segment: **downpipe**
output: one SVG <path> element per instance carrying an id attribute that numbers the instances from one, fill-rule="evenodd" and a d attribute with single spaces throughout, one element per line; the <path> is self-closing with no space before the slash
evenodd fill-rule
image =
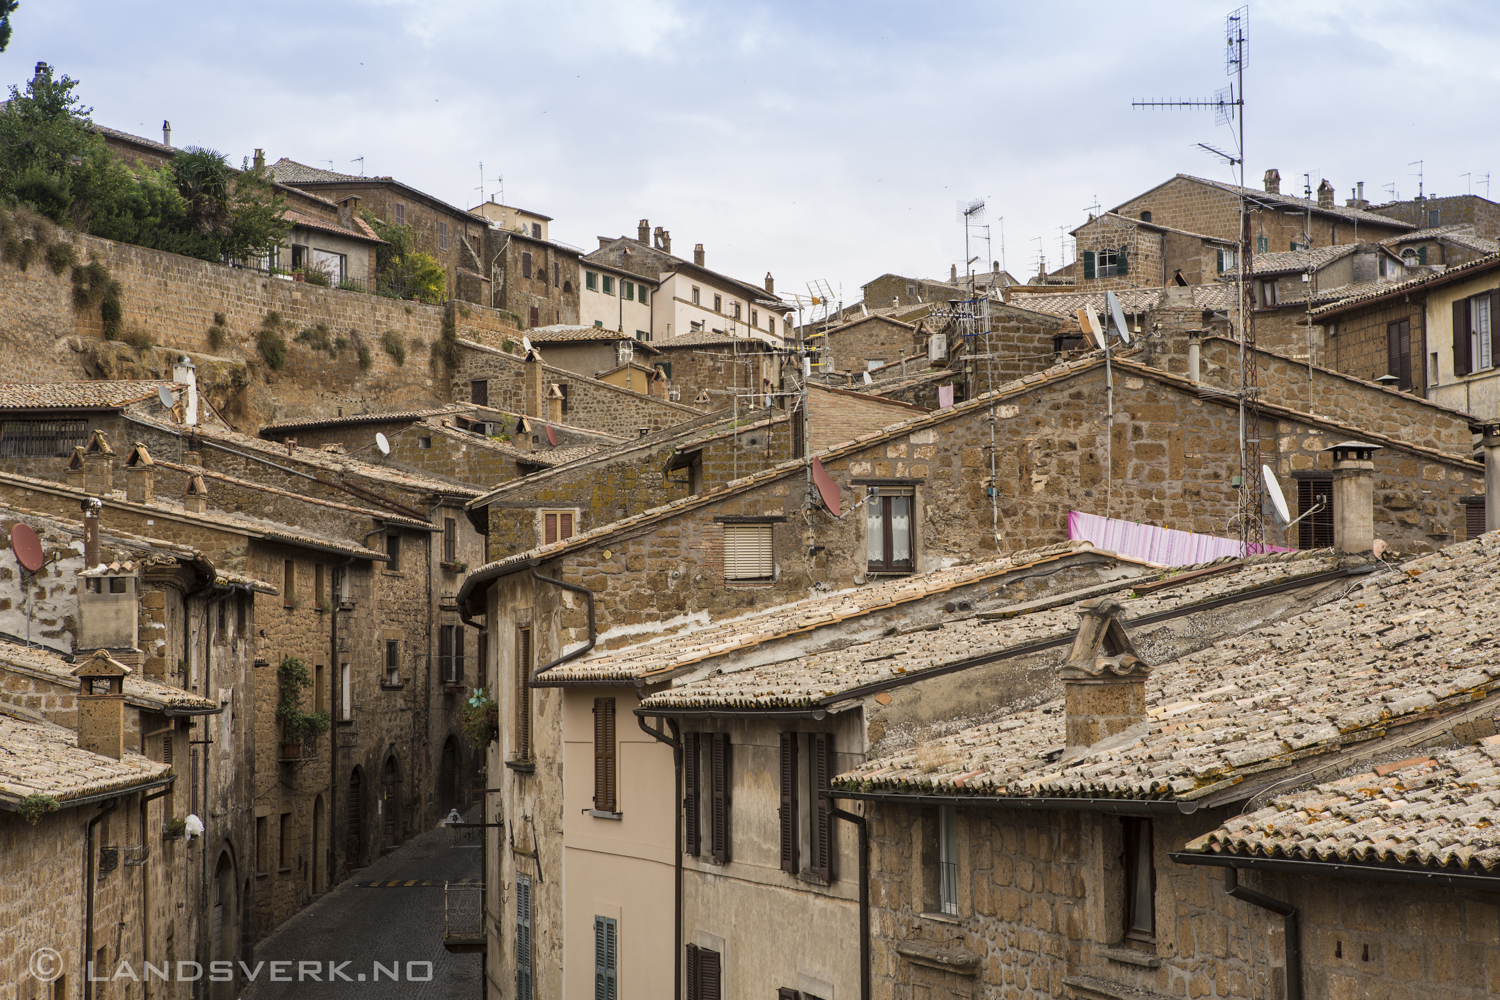
<path id="1" fill-rule="evenodd" d="M 1227 895 L 1282 916 L 1284 921 L 1285 977 L 1285 1000 L 1303 1000 L 1302 963 L 1298 910 L 1296 906 L 1238 884 L 1237 868 L 1227 866 L 1224 870 L 1224 886 Z"/>
<path id="2" fill-rule="evenodd" d="M 831 789 L 822 789 L 819 794 L 830 801 L 830 815 L 839 820 L 855 825 L 858 836 L 859 891 L 858 902 L 860 965 L 860 1000 L 871 1000 L 871 945 L 869 891 L 869 849 L 867 818 L 832 805 L 836 798 Z M 1300 1000 L 1300 998 L 1288 998 L 1288 1000 Z"/>

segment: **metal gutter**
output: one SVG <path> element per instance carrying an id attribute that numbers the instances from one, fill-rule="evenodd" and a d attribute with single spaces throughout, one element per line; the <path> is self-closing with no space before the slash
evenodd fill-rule
<path id="1" fill-rule="evenodd" d="M 636 715 L 643 719 L 649 717 L 690 719 L 697 718 L 793 719 L 822 720 L 829 712 L 825 709 L 782 708 L 774 709 L 698 708 L 655 707 L 633 709 Z"/>
<path id="2" fill-rule="evenodd" d="M 65 809 L 86 806 L 92 804 L 152 790 L 170 785 L 177 779 L 177 775 L 173 774 L 147 783 L 109 791 L 59 800 L 59 809 Z M 0 799 L 0 809 L 15 811 L 18 800 Z"/>
<path id="3" fill-rule="evenodd" d="M 1069 810 L 1112 813 L 1137 816 L 1190 814 L 1196 811 L 1197 803 L 1166 799 L 1123 799 L 1071 797 L 1032 797 L 981 795 L 949 795 L 884 791 L 860 791 L 838 788 L 831 790 L 835 797 L 909 805 L 926 805 L 1044 810 Z"/>
<path id="4" fill-rule="evenodd" d="M 654 730 L 646 725 L 645 717 L 638 714 L 638 725 L 643 732 L 672 749 L 674 760 L 675 784 L 674 933 L 674 1000 L 682 1000 L 683 980 L 683 899 L 684 875 L 683 812 L 684 804 L 683 785 L 684 749 L 680 729 L 670 720 L 662 720 L 673 730 L 673 736 L 668 736 L 660 730 Z"/>
<path id="5" fill-rule="evenodd" d="M 1500 892 L 1500 870 L 1492 874 L 1482 874 L 1368 864 L 1355 864 L 1189 852 L 1172 852 L 1168 857 L 1177 864 L 1272 872 L 1303 876 L 1319 876 L 1473 889 Z"/>
<path id="6" fill-rule="evenodd" d="M 860 965 L 860 1000 L 871 1000 L 871 930 L 869 892 L 870 876 L 870 857 L 868 823 L 866 817 L 835 807 L 830 800 L 829 813 L 835 818 L 855 825 L 858 837 L 858 906 Z M 842 797 L 832 789 L 824 789 L 819 794 L 826 798 L 832 800 Z"/>
<path id="7" fill-rule="evenodd" d="M 535 580 L 556 586 L 565 590 L 581 594 L 585 597 L 587 609 L 588 640 L 581 648 L 563 654 L 552 661 L 533 670 L 527 682 L 529 687 L 539 687 L 538 678 L 541 674 L 562 664 L 578 658 L 594 648 L 597 640 L 595 594 L 588 588 L 541 575 L 535 568 L 541 559 L 531 561 L 528 567 L 530 574 Z"/>
<path id="8" fill-rule="evenodd" d="M 1286 1000 L 1302 1000 L 1303 994 L 1302 985 L 1303 973 L 1298 909 L 1294 905 L 1240 885 L 1235 867 L 1227 867 L 1224 872 L 1224 887 L 1227 895 L 1282 916 L 1284 925 L 1285 982 L 1283 995 Z"/>

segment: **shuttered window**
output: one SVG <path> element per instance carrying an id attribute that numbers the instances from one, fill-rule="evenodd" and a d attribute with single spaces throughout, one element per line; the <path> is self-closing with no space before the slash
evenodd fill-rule
<path id="1" fill-rule="evenodd" d="M 687 1000 L 721 1000 L 721 957 L 718 952 L 691 944 L 687 946 Z"/>
<path id="2" fill-rule="evenodd" d="M 543 512 L 543 544 L 550 544 L 573 536 L 573 513 L 565 511 Z"/>
<path id="3" fill-rule="evenodd" d="M 618 935 L 617 920 L 595 915 L 595 1000 L 617 1000 L 618 962 Z"/>
<path id="4" fill-rule="evenodd" d="M 1300 521 L 1298 525 L 1299 536 L 1298 547 L 1302 550 L 1331 547 L 1334 543 L 1334 520 L 1332 479 L 1307 478 L 1298 480 L 1298 515 L 1304 514 L 1320 502 L 1324 505 L 1321 509 Z"/>
<path id="5" fill-rule="evenodd" d="M 797 757 L 799 734 L 795 732 L 782 732 L 780 738 L 780 798 L 779 821 L 780 866 L 783 871 L 793 875 L 798 874 L 798 851 L 799 843 L 797 783 L 798 762 Z"/>
<path id="6" fill-rule="evenodd" d="M 514 752 L 517 760 L 528 761 L 532 759 L 531 733 L 531 690 L 529 683 L 532 654 L 532 632 L 530 628 L 520 628 L 517 633 L 516 656 L 516 719 Z"/>
<path id="7" fill-rule="evenodd" d="M 443 561 L 453 563 L 457 561 L 457 523 L 455 518 L 445 518 L 443 529 Z"/>
<path id="8" fill-rule="evenodd" d="M 723 525 L 724 551 L 723 566 L 725 580 L 770 580 L 774 573 L 773 548 L 773 524 L 761 524 L 727 524 Z"/>
<path id="9" fill-rule="evenodd" d="M 700 733 L 686 733 L 684 739 L 684 829 L 685 851 L 689 856 L 699 856 L 701 852 L 700 791 Z"/>
<path id="10" fill-rule="evenodd" d="M 535 306 L 531 306 L 528 311 L 529 327 L 535 327 L 540 325 L 540 320 L 539 309 Z"/>
<path id="11" fill-rule="evenodd" d="M 530 279 L 533 275 L 533 269 L 532 254 L 529 252 L 522 252 L 521 259 L 522 277 Z"/>
<path id="12" fill-rule="evenodd" d="M 438 226 L 438 241 L 440 251 L 446 252 L 448 248 L 448 224 L 444 221 L 439 221 Z"/>
<path id="13" fill-rule="evenodd" d="M 1476 497 L 1467 499 L 1465 504 L 1466 524 L 1466 539 L 1473 539 L 1484 533 L 1486 529 L 1486 497 Z"/>
<path id="14" fill-rule="evenodd" d="M 732 779 L 731 748 L 728 734 L 710 734 L 710 845 L 712 858 L 721 865 L 730 861 L 730 784 Z"/>
<path id="15" fill-rule="evenodd" d="M 812 812 L 813 824 L 811 840 L 814 854 L 813 871 L 826 882 L 833 881 L 833 819 L 830 808 L 831 802 L 820 793 L 830 787 L 831 779 L 835 772 L 833 754 L 833 734 L 822 733 L 811 735 L 812 755 L 812 783 L 815 800 Z"/>
<path id="16" fill-rule="evenodd" d="M 615 698 L 594 698 L 594 753 L 595 767 L 594 808 L 599 811 L 613 813 L 617 812 L 616 726 Z"/>
<path id="17" fill-rule="evenodd" d="M 85 444 L 87 437 L 87 426 L 84 420 L 51 420 L 47 421 L 6 421 L 0 424 L 0 457 L 62 457 L 70 455 L 75 447 Z"/>
<path id="18" fill-rule="evenodd" d="M 1409 391 L 1413 386 L 1411 367 L 1410 320 L 1402 320 L 1388 325 L 1387 333 L 1388 347 L 1388 374 L 1398 377 L 1398 388 L 1402 391 Z"/>
<path id="19" fill-rule="evenodd" d="M 516 906 L 516 1000 L 533 1000 L 532 937 L 532 922 L 531 877 L 518 874 L 515 884 Z"/>
<path id="20" fill-rule="evenodd" d="M 1466 375 L 1472 371 L 1470 344 L 1469 313 L 1468 299 L 1456 301 L 1452 308 L 1453 324 L 1452 330 L 1454 371 L 1456 375 Z"/>

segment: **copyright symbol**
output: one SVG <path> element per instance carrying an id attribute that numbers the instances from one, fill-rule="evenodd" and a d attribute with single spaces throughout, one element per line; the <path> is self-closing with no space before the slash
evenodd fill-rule
<path id="1" fill-rule="evenodd" d="M 39 982 L 51 982 L 59 978 L 63 971 L 63 958 L 57 950 L 46 947 L 36 949 L 31 955 L 29 962 L 29 971 Z"/>

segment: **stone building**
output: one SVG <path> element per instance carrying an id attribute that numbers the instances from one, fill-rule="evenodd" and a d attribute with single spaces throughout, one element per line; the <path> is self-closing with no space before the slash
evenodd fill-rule
<path id="1" fill-rule="evenodd" d="M 873 371 L 917 354 L 925 354 L 927 346 L 924 337 L 918 333 L 919 325 L 902 322 L 886 316 L 871 315 L 804 337 L 805 347 L 820 352 L 824 375 L 840 372 L 860 373 Z"/>
<path id="2" fill-rule="evenodd" d="M 1364 205 L 1371 212 L 1406 223 L 1421 231 L 1457 225 L 1471 225 L 1476 235 L 1493 240 L 1500 237 L 1500 205 L 1477 194 L 1443 196 L 1424 195 L 1417 198 L 1372 206 Z M 1355 200 L 1362 200 L 1362 183 L 1361 190 L 1356 192 Z"/>
<path id="3" fill-rule="evenodd" d="M 1485 996 L 1495 989 L 1500 932 L 1494 909 L 1495 867 L 1485 850 L 1466 847 L 1492 817 L 1497 670 L 1463 642 L 1493 598 L 1495 543 L 1490 536 L 1409 561 L 1394 573 L 1360 556 L 1311 610 L 1228 637 L 1215 615 L 1214 645 L 1188 653 L 1156 649 L 1154 630 L 1122 602 L 1091 601 L 1074 606 L 1078 630 L 1054 680 L 1060 695 L 872 759 L 834 780 L 834 799 L 864 804 L 870 839 L 869 970 L 873 996 L 1071 996 L 1088 998 L 1192 996 Z M 1438 631 L 1458 641 L 1441 649 L 1407 639 Z M 1397 924 L 1369 914 L 1401 914 Z"/>
<path id="4" fill-rule="evenodd" d="M 1193 232 L 1163 224 L 1141 216 L 1126 216 L 1116 212 L 1106 212 L 1085 222 L 1070 233 L 1074 239 L 1078 261 L 1074 265 L 1074 285 L 1078 291 L 1097 291 L 1141 287 L 1158 287 L 1206 284 L 1221 280 L 1225 273 L 1234 274 L 1237 242 L 1231 238 Z"/>
<path id="5" fill-rule="evenodd" d="M 485 277 L 489 286 L 489 297 L 483 303 L 511 314 L 522 330 L 542 326 L 577 326 L 580 322 L 579 261 L 581 250 L 524 233 L 490 228 L 484 233 L 481 251 Z"/>
<path id="6" fill-rule="evenodd" d="M 1384 240 L 1381 244 L 1398 255 L 1413 274 L 1420 273 L 1417 269 L 1423 266 L 1456 266 L 1500 251 L 1500 240 L 1479 235 L 1473 223 L 1456 223 L 1451 225 L 1428 229 L 1421 229 Z"/>
<path id="7" fill-rule="evenodd" d="M 557 325 L 531 328 L 526 334 L 531 343 L 543 352 L 550 365 L 595 378 L 633 360 L 646 368 L 648 375 L 661 353 L 650 343 L 607 327 L 590 325 L 578 326 Z"/>
<path id="8" fill-rule="evenodd" d="M 587 262 L 580 265 L 577 280 L 579 284 L 579 322 L 617 332 L 641 342 L 650 342 L 657 339 L 655 327 L 655 301 L 661 285 L 658 280 L 641 273 L 615 266 L 591 256 Z"/>
<path id="9" fill-rule="evenodd" d="M 732 409 L 736 396 L 746 405 L 757 393 L 784 391 L 782 363 L 774 348 L 761 340 L 708 331 L 686 333 L 653 342 L 658 352 L 652 359 L 653 366 L 660 366 L 668 378 L 669 399 L 701 409 Z"/>

